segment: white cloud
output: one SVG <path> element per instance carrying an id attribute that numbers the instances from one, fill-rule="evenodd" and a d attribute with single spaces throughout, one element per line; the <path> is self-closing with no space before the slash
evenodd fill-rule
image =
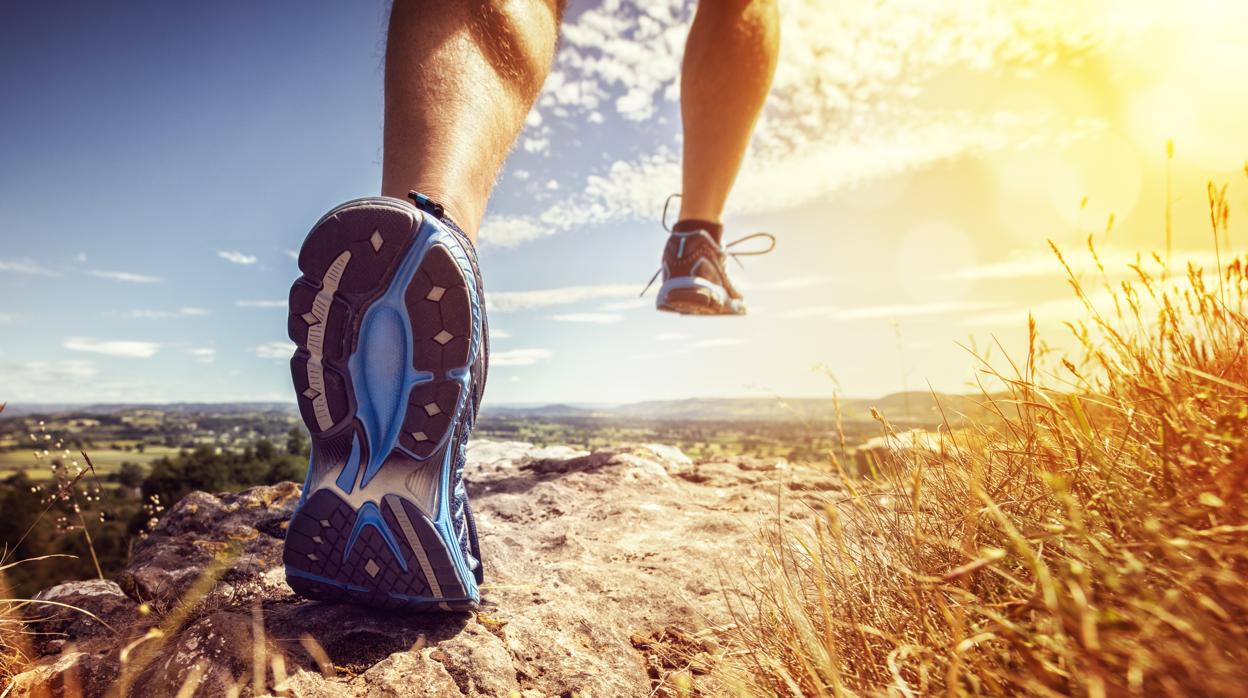
<path id="1" fill-rule="evenodd" d="M 874 319 L 889 319 L 905 317 L 918 317 L 967 313 L 1000 308 L 1002 304 L 976 301 L 944 301 L 927 303 L 890 304 L 852 308 L 840 308 L 836 306 L 818 305 L 795 308 L 783 313 L 784 317 L 795 318 L 819 317 L 837 321 L 848 321 Z"/>
<path id="2" fill-rule="evenodd" d="M 97 353 L 118 357 L 137 358 L 149 358 L 157 353 L 160 347 L 159 343 L 143 341 L 103 340 L 85 337 L 70 337 L 65 339 L 62 345 L 65 349 L 84 352 Z"/>
<path id="3" fill-rule="evenodd" d="M 153 310 L 141 309 L 131 310 L 123 313 L 123 317 L 130 319 L 169 319 L 183 317 L 199 317 L 208 315 L 209 311 L 203 308 L 188 306 L 173 310 Z"/>
<path id="4" fill-rule="evenodd" d="M 653 306 L 654 302 L 652 298 L 639 298 L 641 297 L 605 303 L 600 306 L 601 311 L 616 312 L 636 309 Z"/>
<path id="5" fill-rule="evenodd" d="M 743 344 L 745 340 L 738 338 L 711 338 L 693 342 L 690 346 L 694 349 L 703 349 L 725 347 Z"/>
<path id="6" fill-rule="evenodd" d="M 663 2 L 631 3 L 608 2 L 587 10 L 563 26 L 561 33 L 564 44 L 556 62 L 556 69 L 544 87 L 538 103 L 544 106 L 557 105 L 594 114 L 610 90 L 620 96 L 613 101 L 616 112 L 629 121 L 644 121 L 654 116 L 659 100 L 672 101 L 675 97 L 673 87 L 679 76 L 684 39 L 692 7 L 681 0 Z"/>
<path id="7" fill-rule="evenodd" d="M 13 324 L 16 320 L 16 316 L 6 313 L 0 313 L 0 325 L 8 325 Z"/>
<path id="8" fill-rule="evenodd" d="M 53 276 L 60 276 L 59 272 L 46 268 L 30 259 L 0 259 L 0 272 L 9 272 L 30 275 Z"/>
<path id="9" fill-rule="evenodd" d="M 483 223 L 479 232 L 479 238 L 483 244 L 505 247 L 510 247 L 554 233 L 534 219 L 520 216 L 501 215 L 488 217 Z"/>
<path id="10" fill-rule="evenodd" d="M 761 282 L 748 282 L 743 279 L 735 284 L 740 287 L 747 289 L 797 289 L 810 288 L 830 284 L 835 280 L 833 276 L 823 275 L 808 275 Z"/>
<path id="11" fill-rule="evenodd" d="M 203 347 L 199 348 L 193 348 L 188 350 L 197 363 L 206 364 L 211 364 L 215 362 L 216 356 L 216 349 L 208 347 Z"/>
<path id="12" fill-rule="evenodd" d="M 532 348 L 528 349 L 517 349 L 491 353 L 490 362 L 490 367 L 532 365 L 539 361 L 550 358 L 553 354 L 550 350 L 542 348 Z"/>
<path id="13" fill-rule="evenodd" d="M 1066 270 L 1053 252 L 1047 248 L 1011 256 L 1005 260 L 980 265 L 964 267 L 943 275 L 942 279 L 959 280 L 1011 280 L 1023 277 L 1066 276 Z M 1139 263 L 1156 266 L 1150 257 L 1140 257 L 1138 250 L 1103 245 L 1097 249 L 1096 254 L 1109 277 L 1136 276 L 1129 266 Z M 1172 254 L 1170 268 L 1184 271 L 1189 263 L 1205 269 L 1218 267 L 1217 255 L 1211 250 L 1180 250 Z M 1066 263 L 1076 276 L 1101 273 L 1095 260 L 1086 248 L 1062 251 Z"/>
<path id="14" fill-rule="evenodd" d="M 1040 324 L 1056 324 L 1075 319 L 1088 317 L 1088 312 L 1083 300 L 1072 294 L 1064 297 L 1019 304 L 1013 307 L 995 309 L 990 312 L 969 315 L 959 323 L 964 326 L 979 327 L 1025 327 L 1029 314 Z M 1102 287 L 1086 290 L 1088 301 L 1101 313 L 1107 317 L 1114 317 L 1114 294 L 1108 289 Z M 1211 281 L 1210 275 L 1206 274 L 1206 282 Z M 1167 284 L 1171 291 L 1175 288 Z"/>
<path id="15" fill-rule="evenodd" d="M 545 138 L 536 138 L 526 137 L 522 139 L 522 147 L 526 152 L 533 153 L 543 153 L 549 151 L 550 144 L 550 140 Z"/>
<path id="16" fill-rule="evenodd" d="M 125 283 L 146 284 L 154 284 L 164 282 L 160 277 L 137 273 L 122 271 L 96 270 L 89 270 L 89 274 L 96 277 Z"/>
<path id="17" fill-rule="evenodd" d="M 299 250 L 293 249 L 287 249 L 282 252 L 291 259 L 297 261 L 299 256 Z"/>
<path id="18" fill-rule="evenodd" d="M 74 261 L 81 264 L 87 262 L 87 256 L 85 252 L 80 251 L 74 256 Z"/>
<path id="19" fill-rule="evenodd" d="M 491 341 L 495 340 L 506 339 L 512 337 L 511 333 L 505 330 L 494 327 L 492 324 L 489 328 L 489 337 Z"/>
<path id="20" fill-rule="evenodd" d="M 812 305 L 793 308 L 783 313 L 783 317 L 794 318 L 827 317 L 841 309 L 839 306 L 831 305 Z"/>
<path id="21" fill-rule="evenodd" d="M 0 362 L 0 384 L 5 387 L 5 399 L 10 400 L 34 401 L 58 399 L 62 396 L 68 396 L 71 400 L 78 392 L 75 386 L 94 377 L 98 372 L 92 363 L 84 360 L 63 360 L 59 361 Z"/>
<path id="22" fill-rule="evenodd" d="M 648 360 L 657 358 L 687 355 L 698 351 L 742 345 L 746 340 L 739 338 L 720 337 L 703 339 L 692 342 L 686 342 L 673 349 L 664 349 L 660 351 L 639 353 L 632 357 L 637 360 Z M 655 337 L 655 341 L 670 342 L 689 339 L 690 335 L 679 333 L 663 333 Z"/>
<path id="23" fill-rule="evenodd" d="M 236 300 L 236 306 L 242 308 L 286 308 L 288 305 L 288 299 L 263 299 L 261 300 Z"/>
<path id="24" fill-rule="evenodd" d="M 274 359 L 289 360 L 293 354 L 296 348 L 293 342 L 288 341 L 276 341 L 268 342 L 252 347 L 252 351 L 258 358 L 265 359 Z"/>
<path id="25" fill-rule="evenodd" d="M 575 286 L 525 291 L 513 291 L 487 292 L 486 297 L 487 308 L 492 312 L 506 312 L 542 308 L 558 305 L 570 304 L 588 300 L 634 296 L 640 291 L 636 285 L 606 284 L 598 285 Z"/>
<path id="26" fill-rule="evenodd" d="M 555 321 L 596 324 L 611 324 L 620 322 L 624 319 L 622 315 L 609 313 L 570 313 L 568 314 L 560 314 L 552 316 Z"/>
<path id="27" fill-rule="evenodd" d="M 258 262 L 257 256 L 248 255 L 238 251 L 230 250 L 217 251 L 217 255 L 221 258 L 232 263 L 240 265 L 252 265 Z"/>

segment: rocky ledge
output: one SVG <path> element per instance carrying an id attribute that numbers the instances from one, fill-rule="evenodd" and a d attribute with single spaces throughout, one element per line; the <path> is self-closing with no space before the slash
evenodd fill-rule
<path id="1" fill-rule="evenodd" d="M 171 509 L 150 537 L 136 546 L 131 564 L 113 579 L 65 583 L 42 592 L 38 598 L 88 611 L 91 615 L 51 604 L 37 606 L 36 665 L 13 681 L 11 696 L 73 695 L 514 696 L 638 696 L 675 694 L 673 677 L 680 673 L 696 692 L 718 693 L 703 669 L 730 643 L 730 602 L 746 592 L 734 582 L 737 571 L 754 557 L 760 528 L 778 512 L 801 517 L 824 491 L 839 488 L 833 477 L 774 459 L 730 458 L 694 463 L 677 450 L 661 446 L 632 446 L 594 452 L 479 440 L 470 446 L 469 480 L 487 569 L 482 608 L 476 613 L 402 614 L 300 600 L 287 586 L 279 559 L 286 521 L 299 498 L 300 487 L 292 482 L 225 494 L 193 493 Z"/>

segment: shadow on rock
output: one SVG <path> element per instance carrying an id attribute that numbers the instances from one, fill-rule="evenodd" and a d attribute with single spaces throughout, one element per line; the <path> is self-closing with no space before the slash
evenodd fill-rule
<path id="1" fill-rule="evenodd" d="M 283 647 L 288 657 L 307 668 L 316 669 L 317 661 L 307 650 L 307 637 L 323 650 L 332 664 L 358 674 L 394 653 L 407 651 L 415 647 L 437 645 L 459 635 L 472 617 L 472 613 L 422 613 L 374 610 L 359 606 L 313 602 L 268 605 L 264 609 L 266 632 Z"/>

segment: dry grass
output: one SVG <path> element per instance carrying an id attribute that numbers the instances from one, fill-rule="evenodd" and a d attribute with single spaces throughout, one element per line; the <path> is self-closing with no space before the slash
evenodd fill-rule
<path id="1" fill-rule="evenodd" d="M 1087 319 L 1069 325 L 1081 349 L 1064 358 L 1045 348 L 1032 325 L 1028 357 L 999 372 L 985 366 L 985 399 L 997 419 L 958 431 L 943 429 L 938 450 L 899 448 L 885 458 L 881 478 L 849 482 L 849 494 L 830 502 L 811 525 L 783 527 L 767 534 L 764 559 L 750 572 L 751 602 L 736 607 L 742 654 L 721 668 L 745 693 L 763 695 L 1064 695 L 1115 696 L 1240 695 L 1248 681 L 1248 512 L 1248 435 L 1247 258 L 1231 258 L 1225 249 L 1227 213 L 1224 192 L 1210 187 L 1211 218 L 1221 263 L 1217 273 L 1192 268 L 1172 279 L 1158 257 L 1135 264 L 1131 281 L 1112 284 L 1101 270 L 1114 310 L 1102 314 L 1073 274 L 1069 279 L 1087 309 Z"/>

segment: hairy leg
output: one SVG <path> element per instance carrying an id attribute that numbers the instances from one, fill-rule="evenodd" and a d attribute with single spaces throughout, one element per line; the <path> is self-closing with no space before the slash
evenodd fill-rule
<path id="1" fill-rule="evenodd" d="M 419 191 L 444 205 L 448 215 L 475 241 L 494 181 L 548 72 L 554 53 L 561 2 L 557 0 L 395 0 L 390 17 L 385 67 L 385 115 L 382 195 L 405 199 L 409 190 Z"/>
<path id="2" fill-rule="evenodd" d="M 684 132 L 683 183 L 680 218 L 719 222 L 727 198 L 742 162 L 752 131 L 770 87 L 776 64 L 779 44 L 779 18 L 775 0 L 701 0 L 688 37 L 683 61 L 681 106 Z"/>

